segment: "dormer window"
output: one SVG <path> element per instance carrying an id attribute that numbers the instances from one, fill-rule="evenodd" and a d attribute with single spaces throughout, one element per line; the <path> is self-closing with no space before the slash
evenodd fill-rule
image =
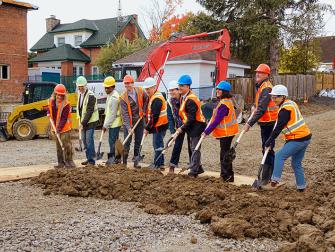
<path id="1" fill-rule="evenodd" d="M 78 47 L 82 44 L 83 36 L 81 35 L 76 35 L 74 36 L 75 42 L 75 46 Z"/>
<path id="2" fill-rule="evenodd" d="M 58 37 L 57 40 L 58 47 L 64 45 L 65 43 L 65 37 Z"/>

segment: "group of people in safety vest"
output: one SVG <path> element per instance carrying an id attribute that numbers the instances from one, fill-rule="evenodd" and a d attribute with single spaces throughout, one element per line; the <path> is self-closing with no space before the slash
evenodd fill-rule
<path id="1" fill-rule="evenodd" d="M 232 89 L 231 84 L 226 81 L 221 81 L 216 88 L 217 103 L 211 119 L 207 124 L 201 109 L 201 101 L 191 89 L 192 81 L 190 75 L 183 75 L 176 81 L 171 81 L 168 86 L 169 96 L 168 101 L 157 88 L 155 80 L 151 77 L 146 79 L 142 87 L 135 87 L 133 77 L 127 74 L 123 80 L 125 91 L 120 95 L 115 88 L 115 79 L 111 76 L 106 78 L 103 83 L 107 96 L 105 112 L 105 118 L 102 129 L 104 132 L 108 131 L 110 149 L 108 155 L 107 165 L 122 163 L 127 164 L 132 138 L 134 138 L 134 151 L 132 160 L 135 168 L 141 168 L 140 148 L 143 137 L 152 134 L 152 144 L 154 152 L 154 161 L 148 168 L 157 169 L 164 169 L 165 160 L 162 154 L 166 132 L 169 128 L 175 142 L 169 164 L 169 172 L 173 173 L 179 162 L 184 140 L 186 135 L 188 145 L 189 167 L 189 176 L 195 177 L 204 172 L 201 160 L 201 144 L 198 150 L 199 154 L 191 158 L 201 138 L 210 135 L 220 141 L 220 160 L 221 176 L 224 182 L 234 182 L 234 174 L 232 162 L 227 162 L 226 157 L 231 147 L 234 136 L 239 133 L 236 111 L 231 93 Z M 290 100 L 287 88 L 282 85 L 272 86 L 269 78 L 270 74 L 270 66 L 261 63 L 256 70 L 256 91 L 255 106 L 251 116 L 243 128 L 244 134 L 257 122 L 260 126 L 263 155 L 265 150 L 269 149 L 265 163 L 274 169 L 269 183 L 274 187 L 279 183 L 281 177 L 285 160 L 292 156 L 292 166 L 295 176 L 298 191 L 304 191 L 306 185 L 302 163 L 306 149 L 311 140 L 311 133 L 302 116 L 296 103 Z M 57 141 L 57 154 L 58 164 L 56 168 L 75 167 L 70 134 L 72 127 L 71 107 L 67 99 L 65 86 L 60 84 L 55 87 L 54 93 L 50 99 L 48 114 L 56 126 L 56 130 L 62 140 L 66 154 L 62 155 L 61 147 Z M 98 126 L 99 116 L 96 96 L 87 87 L 87 80 L 81 75 L 76 82 L 78 90 L 77 114 L 82 132 L 82 138 L 87 159 L 82 165 L 95 165 L 94 129 Z M 122 126 L 124 133 L 125 142 L 123 156 L 116 155 L 115 144 Z M 286 144 L 276 153 L 274 152 L 275 140 L 281 132 L 285 138 Z"/>

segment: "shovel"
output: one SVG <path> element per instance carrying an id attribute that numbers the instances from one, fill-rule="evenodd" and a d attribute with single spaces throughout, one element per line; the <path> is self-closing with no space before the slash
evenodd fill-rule
<path id="1" fill-rule="evenodd" d="M 97 154 L 96 153 L 97 157 L 97 160 L 99 160 L 103 157 L 104 153 L 105 152 L 101 152 L 101 148 L 104 132 L 103 130 L 102 130 L 99 142 Z"/>
<path id="2" fill-rule="evenodd" d="M 165 154 L 168 148 L 170 148 L 175 141 L 177 137 L 179 134 L 179 133 L 177 130 L 169 139 L 166 144 L 164 148 L 158 148 L 154 151 L 161 151 L 161 152 L 155 161 L 155 163 L 158 161 L 161 156 Z"/>
<path id="3" fill-rule="evenodd" d="M 138 156 L 139 156 L 139 160 L 137 161 L 142 161 L 145 155 L 141 155 L 142 148 L 144 143 L 144 141 L 147 135 L 143 134 L 143 135 L 140 146 Z"/>
<path id="4" fill-rule="evenodd" d="M 201 153 L 200 153 L 199 149 L 202 142 L 205 137 L 205 135 L 202 135 L 195 148 L 191 156 L 191 164 L 193 164 L 198 160 Z M 181 173 L 189 169 L 189 167 L 185 167 L 181 169 L 179 173 Z"/>
<path id="5" fill-rule="evenodd" d="M 268 184 L 271 178 L 273 170 L 273 166 L 266 164 L 265 163 L 267 156 L 270 150 L 270 147 L 266 148 L 262 159 L 260 167 L 259 167 L 257 179 L 253 182 L 252 187 L 259 189 L 260 188 L 264 185 Z"/>
<path id="6" fill-rule="evenodd" d="M 59 133 L 57 133 L 57 131 L 53 121 L 52 122 L 52 118 L 49 118 L 49 119 L 51 126 L 55 133 L 58 141 L 61 147 L 63 156 L 63 160 L 65 163 L 65 151 L 62 141 L 61 141 Z"/>
<path id="7" fill-rule="evenodd" d="M 128 134 L 126 138 L 125 138 L 123 142 L 122 142 L 118 139 L 117 139 L 115 144 L 117 151 L 119 155 L 123 154 L 124 150 L 124 146 L 131 136 L 133 135 L 134 131 L 142 119 L 142 117 L 140 117 L 132 129 L 133 130 L 129 133 Z"/>
<path id="8" fill-rule="evenodd" d="M 79 121 L 78 125 L 79 131 L 79 148 L 77 147 L 75 147 L 75 150 L 79 152 L 82 152 L 83 151 L 83 147 L 82 134 L 82 129 L 80 121 L 78 120 Z"/>

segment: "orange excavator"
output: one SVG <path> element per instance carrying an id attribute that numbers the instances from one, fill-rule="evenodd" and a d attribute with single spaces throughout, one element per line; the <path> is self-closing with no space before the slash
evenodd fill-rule
<path id="1" fill-rule="evenodd" d="M 164 68 L 167 61 L 179 56 L 180 56 L 214 50 L 216 51 L 216 63 L 214 80 L 215 86 L 221 81 L 227 79 L 227 73 L 230 56 L 230 36 L 227 29 L 222 29 L 222 30 L 211 32 L 206 32 L 194 35 L 177 38 L 166 42 L 158 46 L 148 57 L 139 76 L 138 81 L 144 81 L 148 77 L 157 77 L 157 89 L 159 86 L 164 72 Z M 204 38 L 214 34 L 220 34 L 217 40 L 205 40 L 201 38 Z"/>

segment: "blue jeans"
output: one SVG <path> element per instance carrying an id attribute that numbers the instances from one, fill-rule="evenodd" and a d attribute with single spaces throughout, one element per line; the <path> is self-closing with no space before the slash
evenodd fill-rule
<path id="1" fill-rule="evenodd" d="M 164 142 L 163 140 L 165 136 L 166 132 L 166 130 L 164 130 L 160 132 L 153 132 L 153 138 L 154 156 L 154 162 L 155 166 L 164 166 L 164 155 L 163 155 L 157 160 L 158 157 L 161 153 L 161 151 L 156 151 L 156 149 L 160 148 L 164 148 Z"/>
<path id="2" fill-rule="evenodd" d="M 274 181 L 279 182 L 281 177 L 284 165 L 285 160 L 291 157 L 291 164 L 294 171 L 296 182 L 297 189 L 304 189 L 306 186 L 304 175 L 304 170 L 302 166 L 302 161 L 304 157 L 306 149 L 309 144 L 311 140 L 307 140 L 302 142 L 294 141 L 290 141 L 285 144 L 276 154 L 275 158 L 274 169 L 271 180 Z"/>
<path id="3" fill-rule="evenodd" d="M 114 128 L 109 128 L 109 141 L 110 153 L 109 151 L 110 156 L 114 156 L 115 158 L 115 143 L 116 141 L 119 137 L 119 132 L 121 127 L 116 127 Z"/>
<path id="4" fill-rule="evenodd" d="M 94 165 L 95 163 L 95 159 L 96 155 L 94 141 L 94 128 L 91 129 L 83 130 L 82 139 L 84 144 L 86 156 L 89 163 Z"/>

